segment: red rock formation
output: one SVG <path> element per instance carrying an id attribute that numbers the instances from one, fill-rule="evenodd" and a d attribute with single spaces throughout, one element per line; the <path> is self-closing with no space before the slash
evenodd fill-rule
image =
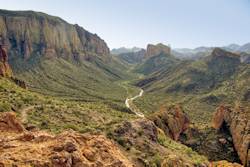
<path id="1" fill-rule="evenodd" d="M 6 77 L 11 77 L 12 73 L 11 69 L 8 63 L 8 57 L 6 49 L 1 45 L 0 46 L 0 75 Z"/>
<path id="2" fill-rule="evenodd" d="M 186 114 L 182 111 L 181 107 L 177 105 L 178 106 L 172 106 L 166 109 L 165 107 L 162 111 L 156 113 L 149 118 L 157 125 L 155 126 L 157 126 L 164 131 L 166 135 L 171 137 L 172 139 L 177 140 L 178 140 L 181 133 L 185 131 L 188 127 L 190 122 Z"/>
<path id="3" fill-rule="evenodd" d="M 23 132 L 24 130 L 24 129 L 20 122 L 16 119 L 16 117 L 14 113 L 8 112 L 9 113 L 5 113 L 0 116 L 0 132 L 4 131 L 13 132 Z"/>
<path id="4" fill-rule="evenodd" d="M 152 56 L 156 56 L 162 53 L 169 54 L 171 53 L 171 48 L 168 46 L 164 45 L 160 43 L 161 44 L 154 45 L 150 44 L 147 46 L 147 50 L 145 54 L 145 58 L 152 57 Z"/>
<path id="5" fill-rule="evenodd" d="M 224 160 L 224 161 L 211 162 L 210 167 L 243 167 L 243 166 L 237 163 L 234 163 L 228 162 Z"/>
<path id="6" fill-rule="evenodd" d="M 237 106 L 233 109 L 222 105 L 222 106 L 219 107 L 214 115 L 212 125 L 213 123 L 213 127 L 219 130 L 220 129 L 225 128 L 224 124 L 228 127 L 233 139 L 234 146 L 238 154 L 241 161 L 244 166 L 250 166 L 250 109 L 248 108 L 243 108 L 239 106 Z"/>
<path id="7" fill-rule="evenodd" d="M 55 136 L 42 131 L 30 132 L 25 131 L 13 113 L 4 113 L 0 118 L 0 167 L 9 166 L 36 166 L 71 167 L 97 167 L 101 166 L 106 167 L 133 167 L 133 165 L 112 141 L 101 135 L 81 134 L 74 132 L 66 132 Z"/>
<path id="8" fill-rule="evenodd" d="M 220 106 L 214 114 L 213 116 L 213 120 L 212 124 L 213 128 L 218 129 L 220 129 L 220 126 L 221 128 L 224 121 L 224 119 L 225 111 L 229 108 L 227 108 L 222 105 L 223 106 Z"/>

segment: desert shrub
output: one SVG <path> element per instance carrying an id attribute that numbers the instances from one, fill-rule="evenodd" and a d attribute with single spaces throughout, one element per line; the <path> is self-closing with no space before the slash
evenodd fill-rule
<path id="1" fill-rule="evenodd" d="M 159 154 L 155 154 L 152 158 L 151 163 L 150 161 L 150 166 L 155 167 L 160 167 L 161 165 L 162 159 L 160 155 Z"/>
<path id="2" fill-rule="evenodd" d="M 11 111 L 11 105 L 7 103 L 3 102 L 0 102 L 0 112 L 6 112 Z"/>

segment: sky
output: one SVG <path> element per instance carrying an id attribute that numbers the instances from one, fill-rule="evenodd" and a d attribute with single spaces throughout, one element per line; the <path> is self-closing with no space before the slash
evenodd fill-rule
<path id="1" fill-rule="evenodd" d="M 98 34 L 101 38 L 105 40 L 110 48 L 127 47 L 131 47 L 135 46 L 145 48 L 148 43 L 154 44 L 159 43 L 169 44 L 174 48 L 193 48 L 201 46 L 223 46 L 233 43 L 242 44 L 250 42 L 250 0 L 0 0 L 0 9 L 15 10 L 31 10 L 38 11 L 61 17 L 68 22 L 74 24 L 78 24 L 93 33 Z"/>

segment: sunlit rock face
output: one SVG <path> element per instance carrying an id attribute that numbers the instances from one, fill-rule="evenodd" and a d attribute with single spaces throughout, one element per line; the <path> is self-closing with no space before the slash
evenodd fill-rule
<path id="1" fill-rule="evenodd" d="M 82 57 L 92 55 L 105 56 L 109 55 L 109 49 L 105 41 L 100 38 L 95 34 L 90 33 L 81 27 L 77 25 L 72 25 L 61 19 L 57 17 L 52 16 L 42 13 L 30 11 L 14 12 L 10 11 L 0 10 L 0 36 L 3 42 L 7 45 L 9 50 L 16 56 L 23 57 L 21 58 L 28 59 L 35 55 L 42 55 L 48 57 L 61 57 L 70 59 L 71 58 L 79 60 Z"/>
<path id="2" fill-rule="evenodd" d="M 171 49 L 170 47 L 160 43 L 156 45 L 148 44 L 147 49 L 145 55 L 146 59 L 147 58 L 151 57 L 156 56 L 162 53 L 169 55 L 171 53 Z"/>
<path id="3" fill-rule="evenodd" d="M 221 105 L 217 110 L 214 115 L 213 120 L 213 127 L 217 129 L 227 128 L 228 128 L 230 132 L 233 139 L 234 146 L 236 150 L 243 165 L 248 166 L 250 166 L 250 147 L 249 149 L 250 141 L 250 112 L 249 108 L 243 108 L 239 106 L 237 106 L 233 109 L 229 107 Z"/>
<path id="4" fill-rule="evenodd" d="M 12 75 L 12 71 L 8 63 L 8 55 L 6 50 L 0 43 L 0 75 L 6 77 L 11 77 Z"/>

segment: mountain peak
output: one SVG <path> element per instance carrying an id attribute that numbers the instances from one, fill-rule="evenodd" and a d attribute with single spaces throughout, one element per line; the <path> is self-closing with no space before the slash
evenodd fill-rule
<path id="1" fill-rule="evenodd" d="M 217 47 L 216 49 L 215 47 L 211 54 L 213 57 L 231 57 L 240 58 L 240 55 L 235 53 L 229 52 L 220 48 Z"/>
<path id="2" fill-rule="evenodd" d="M 148 44 L 147 46 L 147 50 L 145 56 L 146 57 L 152 57 L 158 55 L 162 53 L 170 55 L 171 53 L 171 49 L 170 47 L 165 45 L 161 43 L 159 43 L 155 45 L 151 44 Z"/>

